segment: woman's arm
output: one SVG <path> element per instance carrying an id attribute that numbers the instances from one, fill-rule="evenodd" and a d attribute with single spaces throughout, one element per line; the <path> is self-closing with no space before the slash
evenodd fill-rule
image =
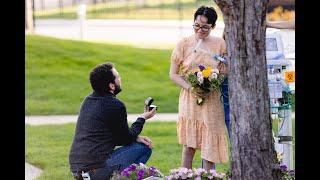
<path id="1" fill-rule="evenodd" d="M 170 79 L 172 80 L 178 85 L 187 90 L 189 90 L 191 87 L 191 85 L 184 80 L 178 73 L 179 69 L 179 66 L 173 62 L 171 62 L 170 70 L 169 75 Z"/>
<path id="2" fill-rule="evenodd" d="M 227 56 L 227 52 L 226 43 L 224 38 L 225 36 L 225 31 L 223 34 L 223 40 L 221 44 L 220 54 L 221 56 L 226 58 Z M 219 68 L 220 73 L 227 74 L 228 74 L 228 68 L 227 64 L 224 63 L 220 61 L 218 65 L 218 70 Z M 229 63 L 228 60 L 227 63 Z"/>

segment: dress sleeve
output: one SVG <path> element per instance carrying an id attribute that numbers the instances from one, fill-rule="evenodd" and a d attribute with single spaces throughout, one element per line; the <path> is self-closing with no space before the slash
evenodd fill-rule
<path id="1" fill-rule="evenodd" d="M 176 46 L 173 50 L 171 57 L 171 63 L 175 63 L 176 65 L 180 65 L 182 63 L 183 59 L 184 49 L 185 39 L 183 39 L 179 41 Z"/>

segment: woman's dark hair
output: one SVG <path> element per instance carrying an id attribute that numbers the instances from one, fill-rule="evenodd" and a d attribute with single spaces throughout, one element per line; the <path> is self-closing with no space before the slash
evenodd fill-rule
<path id="1" fill-rule="evenodd" d="M 194 15 L 194 22 L 199 14 L 200 15 L 205 16 L 208 20 L 207 24 L 212 24 L 212 26 L 214 26 L 216 22 L 217 18 L 217 14 L 215 10 L 211 7 L 202 6 L 198 8 Z"/>
<path id="2" fill-rule="evenodd" d="M 112 68 L 114 68 L 114 65 L 111 63 L 103 63 L 105 64 L 97 65 L 90 73 L 90 81 L 92 89 L 97 92 L 101 94 L 105 94 L 109 89 L 109 83 L 115 83 L 115 77 L 112 71 Z"/>

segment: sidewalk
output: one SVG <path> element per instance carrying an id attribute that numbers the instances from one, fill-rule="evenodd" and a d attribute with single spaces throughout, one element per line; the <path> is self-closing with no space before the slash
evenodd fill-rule
<path id="1" fill-rule="evenodd" d="M 32 125 L 37 125 L 56 124 L 61 124 L 72 123 L 76 123 L 78 116 L 76 115 L 51 115 L 49 116 L 25 116 L 25 124 Z M 176 113 L 158 113 L 147 122 L 162 121 L 177 121 L 178 117 L 178 114 Z M 134 121 L 138 118 L 140 114 L 128 114 L 128 116 L 127 118 L 129 122 L 133 122 Z M 293 111 L 291 115 L 293 120 L 294 117 L 295 119 L 295 114 Z"/>
<path id="2" fill-rule="evenodd" d="M 78 20 L 50 19 L 37 19 L 35 22 L 35 34 L 65 39 L 81 40 L 99 42 L 121 44 L 128 44 L 136 47 L 149 48 L 172 49 L 180 39 L 194 34 L 194 31 L 192 27 L 193 22 L 190 20 L 134 20 L 118 19 L 114 20 L 102 19 L 90 19 L 85 21 L 81 26 L 81 22 Z M 277 31 L 281 34 L 284 47 L 285 55 L 295 53 L 295 30 L 285 30 L 287 29 L 280 30 L 271 28 L 267 28 L 266 33 L 272 33 Z M 212 30 L 211 35 L 219 37 L 222 37 L 224 27 L 224 23 L 221 21 L 217 21 L 214 29 Z"/>
<path id="3" fill-rule="evenodd" d="M 25 124 L 32 125 L 37 125 L 54 124 L 58 124 L 75 123 L 77 120 L 78 116 L 76 115 L 50 115 L 48 116 L 25 116 Z M 160 113 L 156 115 L 147 121 L 153 121 L 176 121 L 178 118 L 178 114 L 176 113 Z M 127 118 L 129 122 L 132 122 L 136 120 L 141 114 L 128 114 L 128 116 Z"/>
<path id="4" fill-rule="evenodd" d="M 136 47 L 168 49 L 173 48 L 181 38 L 194 34 L 192 26 L 193 22 L 190 20 L 185 20 L 181 21 L 177 20 L 128 20 L 121 19 L 113 20 L 104 20 L 92 19 L 86 20 L 82 27 L 83 27 L 83 33 L 81 38 L 81 24 L 79 20 L 49 19 L 51 20 L 35 20 L 35 34 L 49 36 L 58 38 L 91 41 L 121 44 L 128 44 Z M 212 31 L 211 35 L 222 37 L 224 26 L 223 22 L 217 22 L 215 29 Z"/>
<path id="5" fill-rule="evenodd" d="M 33 180 L 40 176 L 40 175 L 42 172 L 42 170 L 26 162 L 25 163 L 25 180 Z"/>

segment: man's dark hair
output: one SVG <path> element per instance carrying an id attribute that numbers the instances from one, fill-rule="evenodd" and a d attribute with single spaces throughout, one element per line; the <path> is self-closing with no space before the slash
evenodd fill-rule
<path id="1" fill-rule="evenodd" d="M 213 7 L 210 7 L 202 6 L 198 8 L 194 15 L 194 22 L 199 14 L 200 15 L 205 16 L 208 20 L 207 24 L 212 24 L 212 26 L 214 26 L 216 22 L 217 18 L 217 14 Z"/>
<path id="2" fill-rule="evenodd" d="M 111 63 L 103 63 L 105 64 L 97 65 L 90 73 L 90 81 L 92 89 L 100 94 L 106 94 L 109 90 L 109 83 L 115 83 L 115 77 L 112 71 L 112 68 L 114 68 L 114 65 Z"/>

